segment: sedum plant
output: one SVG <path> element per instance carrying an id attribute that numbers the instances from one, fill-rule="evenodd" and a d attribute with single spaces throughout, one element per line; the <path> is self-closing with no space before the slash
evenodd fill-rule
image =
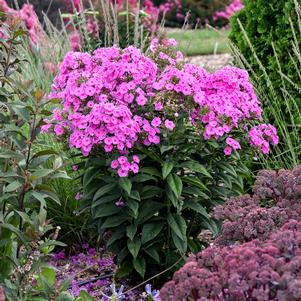
<path id="1" fill-rule="evenodd" d="M 116 254 L 119 268 L 118 275 L 125 276 L 136 270 L 143 278 L 146 274 L 154 274 L 180 260 L 189 250 L 196 251 L 203 247 L 196 238 L 201 228 L 208 228 L 216 235 L 219 227 L 209 214 L 213 206 L 222 202 L 228 196 L 242 193 L 244 189 L 244 179 L 250 175 L 245 165 L 241 163 L 240 156 L 252 156 L 250 145 L 259 152 L 268 153 L 270 145 L 278 143 L 275 127 L 261 123 L 261 111 L 260 104 L 249 81 L 247 72 L 230 66 L 211 74 L 199 67 L 183 62 L 181 53 L 173 50 L 174 40 L 163 41 L 162 45 L 153 39 L 148 57 L 132 46 L 122 50 L 116 47 L 96 49 L 93 54 L 77 52 L 68 53 L 60 67 L 60 72 L 54 81 L 51 98 L 60 100 L 61 106 L 55 109 L 51 119 L 46 120 L 42 130 L 53 132 L 57 137 L 68 141 L 70 147 L 82 153 L 82 161 L 79 165 L 82 175 L 82 187 L 77 196 L 84 210 L 89 210 L 93 221 L 101 236 L 106 235 L 108 248 Z"/>
<path id="2" fill-rule="evenodd" d="M 300 287 L 300 270 L 298 266 L 300 258 L 300 221 L 301 165 L 291 170 L 263 170 L 258 173 L 253 189 L 252 195 L 245 195 L 229 199 L 225 204 L 215 207 L 214 216 L 223 222 L 221 233 L 212 242 L 211 246 L 205 250 L 190 258 L 184 266 L 174 274 L 173 279 L 165 284 L 161 290 L 161 296 L 162 300 L 227 300 L 299 300 L 301 296 Z"/>
<path id="3" fill-rule="evenodd" d="M 3 37 L 0 41 L 0 138 L 0 261 L 0 282 L 4 284 L 13 300 L 25 300 L 29 289 L 31 294 L 29 279 L 41 270 L 42 261 L 55 245 L 61 243 L 54 241 L 58 234 L 52 234 L 52 238 L 47 238 L 47 234 L 52 228 L 46 218 L 46 207 L 49 200 L 59 203 L 59 199 L 51 188 L 49 183 L 52 179 L 67 178 L 66 173 L 59 170 L 63 163 L 61 158 L 51 149 L 36 150 L 39 142 L 39 135 L 44 119 L 49 113 L 46 108 L 50 101 L 44 97 L 44 92 L 33 87 L 32 82 L 22 82 L 22 66 L 26 63 L 19 54 L 24 42 L 24 37 L 28 34 L 23 30 L 19 19 L 14 17 L 1 14 L 0 17 L 4 19 L 2 30 Z M 51 162 L 51 166 L 44 167 Z"/>
<path id="4" fill-rule="evenodd" d="M 301 296 L 300 287 L 300 237 L 301 223 L 294 220 L 293 219 L 269 237 L 268 241 L 254 240 L 252 242 L 226 247 L 212 246 L 201 252 L 194 257 L 191 257 L 185 265 L 178 271 L 174 274 L 173 279 L 165 284 L 160 292 L 162 301 L 167 301 L 172 300 L 176 301 L 219 300 L 248 301 L 275 300 L 290 300 L 295 301 L 300 300 Z"/>

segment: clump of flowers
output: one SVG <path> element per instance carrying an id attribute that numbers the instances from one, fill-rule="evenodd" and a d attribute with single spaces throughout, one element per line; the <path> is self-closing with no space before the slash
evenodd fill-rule
<path id="1" fill-rule="evenodd" d="M 67 279 L 71 279 L 71 284 L 70 293 L 77 298 L 81 290 L 87 291 L 91 296 L 96 297 L 102 296 L 102 293 L 106 293 L 110 291 L 109 287 L 112 279 L 112 273 L 115 271 L 116 267 L 113 261 L 113 257 L 102 250 L 98 251 L 94 248 L 91 248 L 87 245 L 83 245 L 82 251 L 69 257 L 65 255 L 64 251 L 54 254 L 50 264 L 56 268 L 57 272 L 57 278 L 60 283 Z M 106 277 L 100 277 L 100 276 L 109 275 Z M 93 281 L 88 281 L 92 279 L 96 279 Z M 98 276 L 102 279 L 97 279 Z"/>
<path id="2" fill-rule="evenodd" d="M 123 50 L 116 47 L 96 49 L 93 54 L 76 52 L 69 52 L 60 66 L 60 74 L 55 78 L 50 97 L 59 99 L 62 106 L 54 110 L 53 119 L 45 121 L 43 131 L 52 131 L 59 137 L 68 137 L 70 147 L 78 149 L 87 157 L 93 150 L 101 148 L 111 161 L 110 167 L 118 172 L 120 178 L 139 171 L 139 148 L 159 145 L 162 135 L 167 136 L 177 129 L 177 123 L 181 119 L 195 128 L 195 132 L 203 136 L 204 140 L 216 140 L 223 144 L 225 154 L 229 155 L 234 151 L 241 149 L 244 139 L 237 135 L 238 131 L 249 140 L 251 145 L 267 154 L 269 145 L 278 143 L 276 131 L 271 125 L 261 124 L 261 107 L 250 82 L 246 71 L 232 67 L 226 67 L 212 74 L 200 67 L 183 63 L 181 54 L 173 51 L 174 40 L 166 41 L 161 45 L 156 38 L 150 46 L 151 57 L 146 56 L 133 46 Z M 250 128 L 249 123 L 260 123 Z"/>
<path id="3" fill-rule="evenodd" d="M 218 11 L 214 13 L 213 18 L 215 21 L 222 18 L 223 19 L 229 20 L 235 13 L 241 10 L 244 6 L 242 0 L 232 0 L 232 2 L 222 11 Z"/>
<path id="4" fill-rule="evenodd" d="M 214 217 L 219 220 L 223 221 L 221 234 L 215 239 L 215 244 L 224 245 L 231 245 L 235 243 L 241 243 L 251 241 L 254 239 L 266 240 L 274 232 L 291 219 L 301 221 L 301 205 L 300 201 L 301 185 L 301 165 L 292 170 L 270 171 L 266 170 L 259 172 L 253 188 L 253 196 L 247 195 L 229 199 L 224 205 L 218 206 L 214 209 Z"/>
<path id="5" fill-rule="evenodd" d="M 124 282 L 117 289 L 116 284 L 112 283 L 114 273 L 116 270 L 116 265 L 114 264 L 112 255 L 103 249 L 97 250 L 85 244 L 81 247 L 81 251 L 71 256 L 66 256 L 65 252 L 61 251 L 52 255 L 52 260 L 48 263 L 56 269 L 57 279 L 59 283 L 63 283 L 67 279 L 71 280 L 71 284 L 69 291 L 74 297 L 78 297 L 81 291 L 86 291 L 89 295 L 97 300 L 108 301 L 112 300 L 119 301 L 123 300 L 136 301 L 160 301 L 160 294 L 158 290 L 152 290 L 150 283 L 145 286 L 145 293 L 137 290 L 130 290 L 130 286 Z M 0 288 L 0 297 L 1 295 L 1 286 Z"/>
<path id="6" fill-rule="evenodd" d="M 1 0 L 0 3 L 0 11 L 4 12 L 5 13 L 14 18 L 18 18 L 22 20 L 26 29 L 28 30 L 30 41 L 35 45 L 42 41 L 45 36 L 45 33 L 43 29 L 35 12 L 33 5 L 29 4 L 30 3 L 25 3 L 20 10 L 15 10 L 9 7 L 6 1 L 7 0 Z M 0 26 L 0 32 L 3 32 L 3 26 L 4 25 Z"/>
<path id="7" fill-rule="evenodd" d="M 291 220 L 275 233 L 265 242 L 257 240 L 237 246 L 227 247 L 212 246 L 206 249 L 195 256 L 191 257 L 185 265 L 178 271 L 174 275 L 172 281 L 166 283 L 160 292 L 162 301 L 205 300 L 254 300 L 258 301 L 263 300 L 300 300 L 301 296 L 300 283 L 301 283 L 300 260 L 301 223 L 294 220 Z"/>

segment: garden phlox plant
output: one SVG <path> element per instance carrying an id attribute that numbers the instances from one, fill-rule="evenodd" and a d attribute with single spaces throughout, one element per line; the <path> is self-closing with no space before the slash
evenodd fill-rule
<path id="1" fill-rule="evenodd" d="M 45 120 L 44 131 L 52 131 L 58 137 L 68 137 L 70 147 L 80 150 L 84 156 L 88 156 L 95 148 L 102 148 L 104 153 L 111 159 L 110 167 L 117 172 L 120 177 L 126 177 L 131 173 L 138 173 L 140 160 L 137 148 L 160 145 L 161 138 L 177 130 L 178 121 L 184 118 L 186 124 L 193 127 L 206 140 L 216 140 L 224 145 L 224 152 L 227 157 L 234 151 L 241 149 L 246 137 L 250 145 L 264 153 L 268 153 L 270 146 L 279 143 L 275 127 L 262 123 L 262 110 L 246 71 L 233 67 L 226 67 L 213 73 L 209 73 L 201 67 L 183 63 L 181 54 L 171 50 L 175 43 L 175 40 L 167 40 L 161 45 L 155 38 L 150 47 L 150 57 L 147 56 L 132 46 L 122 50 L 117 47 L 103 48 L 96 49 L 93 53 L 69 52 L 61 64 L 59 73 L 54 81 L 50 98 L 59 99 L 61 105 L 54 110 L 52 119 Z"/>

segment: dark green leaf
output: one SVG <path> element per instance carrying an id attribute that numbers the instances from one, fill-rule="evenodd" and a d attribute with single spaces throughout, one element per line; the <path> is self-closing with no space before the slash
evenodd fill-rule
<path id="1" fill-rule="evenodd" d="M 98 189 L 94 195 L 93 200 L 93 202 L 97 200 L 101 197 L 109 192 L 114 191 L 115 188 L 116 190 L 116 183 L 111 183 L 106 185 L 105 185 Z"/>
<path id="2" fill-rule="evenodd" d="M 93 212 L 93 218 L 95 219 L 103 217 L 111 216 L 115 214 L 121 210 L 121 209 L 114 204 L 115 203 L 112 203 L 108 204 L 103 204 L 103 205 L 98 207 L 96 211 L 95 209 Z"/>
<path id="3" fill-rule="evenodd" d="M 162 169 L 163 180 L 164 179 L 166 179 L 168 175 L 169 175 L 172 170 L 174 166 L 173 163 L 169 162 L 164 162 Z"/>
<path id="4" fill-rule="evenodd" d="M 189 208 L 206 217 L 206 218 L 210 218 L 206 210 L 201 204 L 196 201 L 198 200 L 191 199 L 187 199 L 184 204 L 184 208 Z"/>
<path id="5" fill-rule="evenodd" d="M 147 249 L 146 248 L 145 252 L 158 263 L 160 263 L 160 258 L 157 250 L 155 249 L 157 248 L 152 247 Z"/>
<path id="6" fill-rule="evenodd" d="M 128 226 L 127 225 L 126 232 L 128 237 L 129 237 L 132 241 L 137 231 L 137 226 L 133 224 Z"/>
<path id="7" fill-rule="evenodd" d="M 136 271 L 140 274 L 143 279 L 145 274 L 146 268 L 146 263 L 144 257 L 140 256 L 139 257 L 133 260 L 133 265 Z"/>
<path id="8" fill-rule="evenodd" d="M 137 224 L 141 224 L 145 222 L 153 216 L 165 205 L 157 202 L 147 201 L 145 201 L 139 209 L 139 212 L 137 220 L 136 219 Z"/>
<path id="9" fill-rule="evenodd" d="M 142 236 L 141 240 L 142 244 L 144 244 L 149 241 L 153 239 L 158 236 L 163 227 L 163 223 L 159 222 L 155 223 L 150 223 L 144 224 L 143 228 L 142 229 Z"/>
<path id="10" fill-rule="evenodd" d="M 181 195 L 183 187 L 182 181 L 180 177 L 178 175 L 174 174 L 170 174 L 167 178 L 167 181 L 169 186 L 174 193 L 177 198 L 179 198 Z"/>
<path id="11" fill-rule="evenodd" d="M 186 238 L 186 232 L 187 228 L 186 223 L 183 217 L 177 214 L 171 213 L 170 212 L 167 216 L 167 220 L 169 225 L 174 233 L 182 239 L 180 240 L 185 240 Z"/>
<path id="12" fill-rule="evenodd" d="M 127 206 L 130 208 L 134 215 L 134 216 L 132 217 L 137 218 L 138 214 L 139 204 L 135 201 L 130 199 L 126 201 Z"/>
<path id="13" fill-rule="evenodd" d="M 137 258 L 139 251 L 141 247 L 141 242 L 139 238 L 137 237 L 136 236 L 133 240 L 129 239 L 127 242 L 127 245 L 130 252 L 134 258 Z"/>
<path id="14" fill-rule="evenodd" d="M 119 182 L 120 187 L 130 195 L 132 187 L 132 184 L 129 178 L 121 178 L 120 177 Z"/>
<path id="15" fill-rule="evenodd" d="M 21 187 L 22 187 L 23 184 L 21 182 L 17 181 L 13 181 L 13 182 L 6 186 L 4 190 L 5 193 L 7 193 L 15 191 Z"/>
<path id="16" fill-rule="evenodd" d="M 101 228 L 103 229 L 115 227 L 120 225 L 125 222 L 128 218 L 124 216 L 112 216 L 114 217 L 110 217 L 106 218 L 105 222 L 102 224 Z"/>
<path id="17" fill-rule="evenodd" d="M 172 238 L 174 243 L 176 247 L 180 252 L 180 253 L 184 254 L 186 252 L 187 248 L 187 240 L 186 235 L 182 240 L 177 234 L 176 236 L 175 232 L 172 232 Z"/>
<path id="18" fill-rule="evenodd" d="M 196 172 L 200 173 L 206 176 L 207 177 L 212 178 L 212 176 L 207 170 L 204 166 L 195 161 L 187 161 L 183 163 L 182 162 L 181 167 L 184 167 Z"/>

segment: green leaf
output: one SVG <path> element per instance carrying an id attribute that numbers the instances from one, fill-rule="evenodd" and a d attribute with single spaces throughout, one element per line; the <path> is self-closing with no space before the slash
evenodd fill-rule
<path id="1" fill-rule="evenodd" d="M 52 150 L 42 150 L 44 151 L 40 151 L 33 155 L 32 159 L 38 157 L 52 155 L 57 155 L 58 153 L 56 151 Z"/>
<path id="2" fill-rule="evenodd" d="M 107 246 L 109 246 L 115 242 L 116 241 L 120 239 L 125 236 L 125 232 L 124 229 L 119 229 L 115 231 L 114 231 L 107 243 Z"/>
<path id="3" fill-rule="evenodd" d="M 43 267 L 42 270 L 41 275 L 43 275 L 44 276 L 46 281 L 49 286 L 53 286 L 56 280 L 56 275 L 54 269 L 49 267 Z"/>
<path id="4" fill-rule="evenodd" d="M 145 252 L 158 263 L 160 263 L 160 258 L 157 250 L 155 249 L 157 248 L 152 247 L 147 249 L 146 248 Z"/>
<path id="5" fill-rule="evenodd" d="M 214 220 L 210 219 L 205 219 L 202 221 L 202 225 L 206 228 L 210 230 L 213 234 L 213 236 L 217 236 L 219 234 L 220 230 L 217 224 Z"/>
<path id="6" fill-rule="evenodd" d="M 63 163 L 63 161 L 61 157 L 56 157 L 53 163 L 53 169 L 56 170 L 62 167 Z"/>
<path id="7" fill-rule="evenodd" d="M 142 229 L 142 236 L 141 240 L 142 244 L 144 244 L 149 241 L 153 239 L 158 236 L 163 227 L 163 223 L 159 222 L 155 223 L 150 223 L 144 224 L 143 228 Z"/>
<path id="8" fill-rule="evenodd" d="M 139 257 L 133 260 L 133 265 L 136 271 L 140 274 L 143 279 L 145 274 L 146 268 L 146 263 L 144 257 L 140 256 Z"/>
<path id="9" fill-rule="evenodd" d="M 22 218 L 23 222 L 27 223 L 32 224 L 32 222 L 29 216 L 24 212 L 16 210 L 13 210 Z"/>
<path id="10" fill-rule="evenodd" d="M 139 204 L 135 201 L 130 199 L 126 201 L 127 206 L 130 208 L 134 215 L 134 216 L 132 217 L 137 218 L 138 214 Z"/>
<path id="11" fill-rule="evenodd" d="M 237 174 L 233 166 L 228 163 L 224 162 L 220 162 L 218 165 L 222 170 L 226 171 L 226 172 L 234 177 L 237 177 Z"/>
<path id="12" fill-rule="evenodd" d="M 93 202 L 97 200 L 101 197 L 109 192 L 114 190 L 116 187 L 116 183 L 112 183 L 105 185 L 98 189 L 94 195 L 93 200 Z"/>
<path id="13" fill-rule="evenodd" d="M 132 240 L 133 240 L 135 235 L 137 231 L 137 226 L 133 224 L 128 226 L 127 225 L 126 230 L 127 236 Z"/>
<path id="14" fill-rule="evenodd" d="M 143 223 L 145 222 L 157 213 L 160 209 L 164 207 L 164 204 L 156 202 L 149 201 L 145 201 L 139 209 L 139 212 L 138 217 L 136 221 L 138 225 Z"/>
<path id="15" fill-rule="evenodd" d="M 186 235 L 182 240 L 177 234 L 176 236 L 175 232 L 172 232 L 172 238 L 174 243 L 176 247 L 180 252 L 180 253 L 184 254 L 186 252 L 187 248 L 187 240 Z"/>
<path id="16" fill-rule="evenodd" d="M 194 177 L 186 176 L 182 178 L 182 181 L 189 184 L 193 185 L 200 188 L 201 189 L 209 191 L 209 190 L 206 186 L 201 180 L 196 177 Z"/>
<path id="17" fill-rule="evenodd" d="M 39 192 L 33 191 L 32 194 L 33 197 L 39 201 L 42 207 L 46 208 L 47 204 L 46 206 L 46 201 L 45 199 L 47 196 Z"/>
<path id="18" fill-rule="evenodd" d="M 9 193 L 15 191 L 21 187 L 22 187 L 23 184 L 18 181 L 13 181 L 13 182 L 6 186 L 4 190 L 5 193 Z"/>
<path id="19" fill-rule="evenodd" d="M 121 266 L 118 269 L 116 273 L 116 276 L 119 278 L 124 278 L 128 276 L 132 273 L 133 269 L 133 265 L 132 262 L 128 261 L 124 261 L 126 262 L 123 262 Z"/>
<path id="20" fill-rule="evenodd" d="M 183 217 L 177 214 L 171 213 L 170 212 L 167 216 L 167 220 L 169 225 L 174 233 L 180 238 L 184 241 L 186 238 L 186 234 L 187 226 L 185 221 Z"/>
<path id="21" fill-rule="evenodd" d="M 136 190 L 132 190 L 130 196 L 129 194 L 130 198 L 131 198 L 136 200 L 140 202 L 141 200 L 139 192 Z"/>
<path id="22" fill-rule="evenodd" d="M 139 172 L 139 173 L 146 174 L 153 176 L 155 176 L 159 178 L 162 178 L 161 172 L 157 169 L 153 167 L 144 167 L 140 169 Z"/>
<path id="23" fill-rule="evenodd" d="M 127 242 L 127 245 L 130 252 L 134 258 L 135 259 L 137 258 L 139 251 L 141 247 L 141 242 L 139 238 L 137 237 L 136 236 L 133 240 L 129 239 Z"/>
<path id="24" fill-rule="evenodd" d="M 174 174 L 170 174 L 167 178 L 167 182 L 169 186 L 174 193 L 177 198 L 179 198 L 181 195 L 183 187 L 182 181 L 181 179 L 178 175 Z"/>
<path id="25" fill-rule="evenodd" d="M 100 198 L 95 201 L 92 202 L 91 211 L 93 212 L 97 206 L 100 206 L 107 203 L 118 200 L 120 197 L 121 196 L 120 193 L 115 193 L 117 194 L 109 195 L 105 196 Z"/>
<path id="26" fill-rule="evenodd" d="M 175 208 L 179 208 L 179 201 L 177 197 L 176 197 L 174 193 L 169 186 L 166 189 L 166 194 L 168 198 L 172 203 Z"/>
<path id="27" fill-rule="evenodd" d="M 172 170 L 174 166 L 173 163 L 169 162 L 164 162 L 162 169 L 162 171 L 163 179 L 165 180 L 168 175 L 169 175 Z"/>
<path id="28" fill-rule="evenodd" d="M 197 200 L 191 199 L 189 201 L 189 199 L 185 201 L 184 208 L 189 208 L 204 216 L 209 219 L 210 219 L 210 217 L 207 212 L 206 210 L 202 205 L 197 202 Z"/>
<path id="29" fill-rule="evenodd" d="M 165 153 L 165 152 L 174 148 L 174 146 L 169 146 L 171 145 L 165 146 L 167 145 L 162 145 L 161 144 L 160 149 L 161 154 Z"/>
<path id="30" fill-rule="evenodd" d="M 81 290 L 79 295 L 77 299 L 75 300 L 78 301 L 94 301 L 95 299 L 89 295 L 86 291 L 82 290 Z"/>
<path id="31" fill-rule="evenodd" d="M 96 210 L 93 211 L 93 218 L 95 219 L 103 217 L 111 216 L 115 214 L 121 210 L 121 209 L 114 204 L 115 203 L 111 203 L 109 204 L 105 204 L 101 206 Z"/>
<path id="32" fill-rule="evenodd" d="M 24 158 L 21 154 L 19 154 L 16 152 L 9 150 L 6 151 L 1 153 L 0 154 L 0 158 L 2 159 L 6 159 L 15 158 L 20 159 L 20 160 Z"/>
<path id="33" fill-rule="evenodd" d="M 183 189 L 183 193 L 188 195 L 192 195 L 200 197 L 202 199 L 208 200 L 210 197 L 208 195 L 201 191 L 201 189 L 197 187 L 193 186 L 187 186 L 189 187 L 184 187 Z"/>
<path id="34" fill-rule="evenodd" d="M 51 169 L 42 169 L 38 170 L 32 173 L 31 178 L 31 179 L 35 180 L 41 178 L 43 178 L 47 176 L 53 172 L 53 170 Z"/>
<path id="35" fill-rule="evenodd" d="M 162 194 L 163 190 L 162 188 L 155 186 L 148 185 L 144 185 L 141 194 L 141 199 L 148 199 L 152 198 L 156 196 L 160 196 Z"/>
<path id="36" fill-rule="evenodd" d="M 99 169 L 92 168 L 92 169 L 87 170 L 84 175 L 83 178 L 83 186 L 86 187 L 92 182 L 90 181 L 93 181 L 96 176 L 100 173 Z"/>
<path id="37" fill-rule="evenodd" d="M 8 229 L 8 230 L 17 235 L 19 239 L 23 242 L 24 245 L 27 245 L 26 237 L 25 237 L 24 233 L 22 233 L 19 229 L 12 225 L 7 223 L 3 223 L 5 224 L 1 224 L 1 227 Z"/>
<path id="38" fill-rule="evenodd" d="M 120 187 L 130 195 L 132 187 L 132 184 L 129 178 L 127 178 L 123 177 L 125 178 L 121 178 L 120 177 L 119 182 Z"/>
<path id="39" fill-rule="evenodd" d="M 212 178 L 212 176 L 207 170 L 204 166 L 195 161 L 187 161 L 183 163 L 182 162 L 181 167 L 184 167 L 196 172 L 200 173 L 206 176 L 207 177 Z"/>
<path id="40" fill-rule="evenodd" d="M 128 218 L 124 216 L 112 216 L 114 217 L 110 217 L 106 218 L 105 222 L 103 223 L 101 227 L 102 229 L 115 227 L 120 225 L 125 222 Z"/>
<path id="41" fill-rule="evenodd" d="M 132 182 L 136 182 L 140 183 L 148 181 L 153 180 L 157 182 L 157 178 L 156 178 L 153 176 L 146 174 L 139 173 L 139 174 L 135 176 L 132 178 Z"/>

